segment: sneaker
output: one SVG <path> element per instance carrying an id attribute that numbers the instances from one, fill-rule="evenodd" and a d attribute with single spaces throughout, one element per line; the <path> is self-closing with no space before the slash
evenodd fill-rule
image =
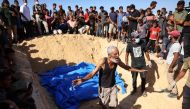
<path id="1" fill-rule="evenodd" d="M 147 97 L 147 92 L 145 90 L 143 93 L 142 91 L 142 96 L 145 97 Z"/>
<path id="2" fill-rule="evenodd" d="M 168 97 L 173 98 L 177 98 L 178 94 L 172 93 L 171 92 L 168 96 Z"/>
<path id="3" fill-rule="evenodd" d="M 163 89 L 159 92 L 162 93 L 170 93 L 171 91 L 166 88 L 167 89 Z"/>
<path id="4" fill-rule="evenodd" d="M 131 91 L 130 95 L 134 95 L 136 93 L 136 89 L 133 89 L 133 91 Z"/>

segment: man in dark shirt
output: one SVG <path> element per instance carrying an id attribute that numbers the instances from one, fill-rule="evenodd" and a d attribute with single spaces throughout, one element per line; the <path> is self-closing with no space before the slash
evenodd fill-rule
<path id="1" fill-rule="evenodd" d="M 152 65 L 150 59 L 149 54 L 145 48 L 146 48 L 143 43 L 140 39 L 139 34 L 137 32 L 133 32 L 131 35 L 132 39 L 133 37 L 133 42 L 128 44 L 126 51 L 126 65 L 128 65 L 128 58 L 130 53 L 131 57 L 131 62 L 132 62 L 131 66 L 138 69 L 144 69 L 146 68 L 146 64 L 144 56 L 144 52 L 148 60 L 148 64 L 150 68 Z M 145 89 L 146 80 L 146 76 L 144 72 L 142 72 L 140 73 L 141 79 L 141 91 L 144 97 L 148 96 L 147 95 Z M 132 82 L 133 86 L 133 92 L 132 90 L 131 94 L 132 96 L 135 92 L 136 94 L 137 86 L 137 80 L 138 72 L 132 72 L 133 84 Z"/>
<path id="2" fill-rule="evenodd" d="M 111 12 L 109 14 L 110 21 L 109 28 L 109 32 L 108 30 L 109 36 L 108 42 L 109 42 L 114 38 L 112 37 L 116 34 L 117 20 L 117 14 L 114 10 L 114 7 L 111 7 L 110 10 Z"/>
<path id="3" fill-rule="evenodd" d="M 117 95 L 117 91 L 115 83 L 115 72 L 118 65 L 126 70 L 138 72 L 143 72 L 146 70 L 140 70 L 134 69 L 124 64 L 119 58 L 119 52 L 117 47 L 113 46 L 109 46 L 107 50 L 108 56 L 101 59 L 100 60 L 95 69 L 90 73 L 83 78 L 77 79 L 73 81 L 74 86 L 75 85 L 78 85 L 90 79 L 96 74 L 99 72 L 99 92 L 100 104 L 103 108 L 104 109 L 116 109 L 118 104 Z"/>
<path id="4" fill-rule="evenodd" d="M 96 19 L 96 15 L 94 11 L 92 5 L 90 8 L 89 17 L 89 21 L 90 31 L 90 35 L 95 35 L 95 25 Z"/>
<path id="5" fill-rule="evenodd" d="M 190 13 L 187 14 L 189 15 L 187 15 L 185 20 L 184 23 L 184 27 L 182 31 L 182 33 L 184 40 L 183 38 L 184 50 L 184 58 L 186 58 L 190 57 L 190 44 L 189 46 L 190 42 Z"/>
<path id="6" fill-rule="evenodd" d="M 129 24 L 129 30 L 128 33 L 130 38 L 132 32 L 137 30 L 138 21 L 137 23 L 138 17 L 140 17 L 140 12 L 139 11 L 135 9 L 135 5 L 133 4 L 129 7 L 131 8 L 131 12 L 129 14 L 131 15 L 128 16 Z"/>

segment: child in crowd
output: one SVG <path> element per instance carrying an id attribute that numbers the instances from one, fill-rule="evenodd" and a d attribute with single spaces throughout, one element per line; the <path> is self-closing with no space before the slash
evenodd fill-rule
<path id="1" fill-rule="evenodd" d="M 53 33 L 54 35 L 58 33 L 61 34 L 63 32 L 59 30 L 59 25 L 60 21 L 59 23 L 60 19 L 58 16 L 57 12 L 54 12 L 53 15 L 53 21 L 51 22 Z"/>
<path id="2" fill-rule="evenodd" d="M 158 28 L 158 24 L 156 20 L 155 22 L 154 20 L 153 25 L 150 29 L 149 32 L 150 30 L 150 36 L 149 41 L 147 45 L 147 47 L 151 52 L 152 53 L 156 52 L 157 54 L 158 52 L 158 44 L 160 31 L 161 31 L 159 27 Z"/>
<path id="3" fill-rule="evenodd" d="M 72 34 L 72 33 L 76 34 L 77 32 L 77 23 L 75 19 L 74 20 L 74 16 L 70 16 L 70 20 L 67 21 L 68 25 L 68 33 Z"/>
<path id="4" fill-rule="evenodd" d="M 146 46 L 147 42 L 146 39 L 146 35 L 148 32 L 148 28 L 147 24 L 143 22 L 143 19 L 139 19 L 138 21 L 137 30 L 138 34 L 139 32 L 139 36 L 142 41 L 144 46 Z"/>

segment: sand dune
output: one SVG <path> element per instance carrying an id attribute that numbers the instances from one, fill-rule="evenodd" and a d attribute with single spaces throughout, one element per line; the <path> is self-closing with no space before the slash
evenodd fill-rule
<path id="1" fill-rule="evenodd" d="M 113 45 L 118 46 L 121 53 L 121 60 L 125 61 L 124 57 L 125 55 L 126 44 L 120 43 L 122 42 L 113 41 L 109 43 L 103 38 L 96 37 L 85 35 L 71 35 L 65 34 L 67 35 L 58 35 L 54 36 L 52 35 L 40 37 L 32 39 L 25 41 L 19 45 L 19 48 L 28 55 L 32 68 L 33 72 L 37 72 L 40 73 L 53 68 L 57 66 L 67 64 L 71 65 L 82 62 L 82 61 L 89 62 L 96 64 L 99 59 L 107 55 L 106 50 L 109 45 Z M 155 92 L 159 91 L 167 86 L 166 72 L 164 70 L 165 65 L 164 61 L 161 61 L 151 54 L 151 59 L 153 63 L 153 68 L 148 68 L 147 79 L 147 85 L 146 85 L 148 93 L 148 97 L 142 97 L 140 94 L 140 86 L 138 89 L 138 94 L 131 96 L 129 94 L 132 89 L 132 82 L 131 73 L 120 68 L 117 69 L 122 76 L 122 77 L 128 85 L 127 94 L 123 94 L 119 93 L 118 95 L 119 103 L 119 108 L 122 109 L 181 109 L 182 100 L 172 99 L 167 97 L 167 94 Z M 80 109 L 96 109 L 98 108 L 97 104 L 97 100 L 93 100 L 87 101 L 81 103 Z M 179 92 L 180 94 L 185 83 L 187 75 L 186 77 L 179 82 L 178 85 Z M 138 86 L 139 86 L 141 81 L 138 76 Z"/>

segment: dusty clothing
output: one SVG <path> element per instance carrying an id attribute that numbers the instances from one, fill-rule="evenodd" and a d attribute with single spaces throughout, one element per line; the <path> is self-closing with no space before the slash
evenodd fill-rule
<path id="1" fill-rule="evenodd" d="M 184 59 L 183 68 L 181 68 L 187 70 L 190 69 L 190 57 Z M 190 74 L 189 74 L 186 84 L 190 89 Z"/>
<path id="2" fill-rule="evenodd" d="M 167 72 L 167 78 L 169 86 L 168 84 L 168 90 L 171 90 L 169 88 L 171 84 L 175 81 L 174 77 L 175 73 L 180 71 L 179 66 L 180 65 L 176 65 L 173 69 L 173 72 L 169 73 L 171 72 L 168 72 L 169 66 L 171 65 L 167 64 L 166 63 L 165 72 Z M 178 90 L 176 85 L 172 90 L 171 93 L 178 94 Z"/>
<path id="3" fill-rule="evenodd" d="M 109 88 L 99 87 L 99 97 L 100 101 L 102 104 L 103 105 L 106 107 L 117 107 L 118 103 L 117 94 L 117 88 L 118 87 L 114 86 Z"/>

